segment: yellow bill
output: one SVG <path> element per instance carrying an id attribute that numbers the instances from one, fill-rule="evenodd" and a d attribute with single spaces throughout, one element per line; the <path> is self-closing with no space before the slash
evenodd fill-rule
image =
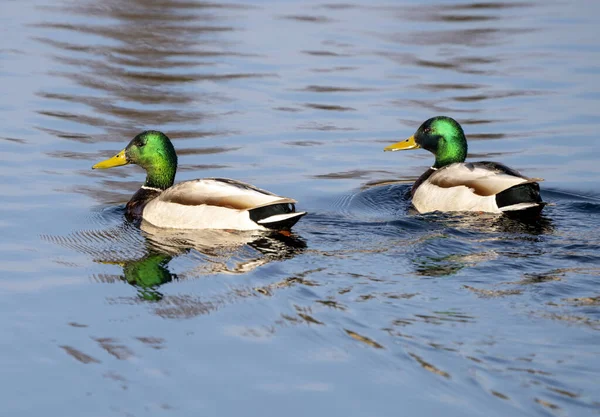
<path id="1" fill-rule="evenodd" d="M 91 169 L 106 169 L 119 166 L 125 165 L 129 163 L 125 155 L 125 148 L 116 155 L 110 158 L 100 162 L 94 165 Z"/>
<path id="2" fill-rule="evenodd" d="M 391 151 L 406 150 L 419 148 L 421 147 L 417 144 L 413 135 L 407 139 L 403 141 L 398 142 L 384 148 L 384 151 Z"/>

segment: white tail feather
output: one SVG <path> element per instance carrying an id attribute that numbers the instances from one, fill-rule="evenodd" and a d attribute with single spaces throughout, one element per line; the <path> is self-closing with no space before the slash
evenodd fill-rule
<path id="1" fill-rule="evenodd" d="M 534 207 L 537 207 L 541 204 L 537 203 L 533 203 L 529 202 L 530 203 L 520 203 L 502 207 L 499 209 L 503 212 L 508 211 L 516 211 L 523 210 Z"/>
<path id="2" fill-rule="evenodd" d="M 257 223 L 262 225 L 267 224 L 274 223 L 289 219 L 296 217 L 302 216 L 306 214 L 306 212 L 292 212 L 294 213 L 277 214 L 257 221 Z"/>

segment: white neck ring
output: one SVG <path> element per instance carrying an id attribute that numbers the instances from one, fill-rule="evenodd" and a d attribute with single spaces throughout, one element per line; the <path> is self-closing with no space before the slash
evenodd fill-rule
<path id="1" fill-rule="evenodd" d="M 141 188 L 143 189 L 157 191 L 158 191 L 160 192 L 164 190 L 162 190 L 158 188 L 146 186 L 144 185 L 142 185 Z"/>

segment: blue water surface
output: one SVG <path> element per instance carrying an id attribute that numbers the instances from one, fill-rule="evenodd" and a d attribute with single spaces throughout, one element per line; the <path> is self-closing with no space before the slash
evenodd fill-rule
<path id="1" fill-rule="evenodd" d="M 3 416 L 285 415 L 410 416 L 583 416 L 600 414 L 600 205 L 599 86 L 600 64 L 597 17 L 600 3 L 585 1 L 395 1 L 391 2 L 263 1 L 232 3 L 194 1 L 36 1 L 3 1 L 0 16 L 0 176 L 0 331 L 0 402 Z M 178 181 L 201 177 L 232 177 L 299 200 L 298 208 L 309 212 L 288 236 L 225 232 L 170 232 L 126 222 L 123 206 L 145 178 L 142 169 L 132 166 L 92 172 L 91 165 L 123 148 L 131 138 L 144 129 L 161 129 L 171 137 L 179 154 Z M 550 203 L 539 218 L 524 221 L 485 215 L 417 214 L 406 195 L 412 183 L 433 161 L 428 152 L 384 153 L 382 147 L 411 135 L 423 120 L 442 114 L 456 118 L 465 128 L 472 160 L 498 160 L 532 177 L 542 177 L 542 197 Z"/>

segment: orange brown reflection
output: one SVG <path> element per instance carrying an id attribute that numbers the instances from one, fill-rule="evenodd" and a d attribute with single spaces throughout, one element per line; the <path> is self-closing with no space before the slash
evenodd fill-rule
<path id="1" fill-rule="evenodd" d="M 37 113 L 43 116 L 38 129 L 55 137 L 84 144 L 103 142 L 125 143 L 142 130 L 153 128 L 164 130 L 175 140 L 222 136 L 232 133 L 227 128 L 215 127 L 215 122 L 228 112 L 218 110 L 219 105 L 235 100 L 210 85 L 231 80 L 272 76 L 268 73 L 228 71 L 222 64 L 225 59 L 251 57 L 251 53 L 236 51 L 237 45 L 227 40 L 227 35 L 235 30 L 228 22 L 227 17 L 249 8 L 243 5 L 207 2 L 136 0 L 109 0 L 101 4 L 91 1 L 45 7 L 44 20 L 35 26 L 49 34 L 35 39 L 47 46 L 55 63 L 45 71 L 57 82 L 37 93 L 43 100 Z M 74 191 L 85 193 L 106 204 L 103 192 L 95 187 L 77 186 Z M 187 153 L 217 153 L 237 149 L 213 146 L 207 149 L 186 149 Z M 78 152 L 77 158 L 91 161 L 98 158 L 96 152 Z M 51 152 L 51 157 L 72 157 L 70 149 Z M 116 173 L 94 173 L 80 171 L 79 175 L 111 177 Z M 214 165 L 214 170 L 223 165 Z"/>
<path id="2" fill-rule="evenodd" d="M 487 115 L 473 119 L 473 124 L 490 123 L 488 111 L 495 111 L 494 117 L 502 112 L 496 110 L 501 105 L 503 113 L 517 99 L 542 95 L 544 91 L 512 85 L 508 87 L 494 87 L 491 77 L 513 75 L 517 77 L 522 74 L 524 64 L 520 54 L 504 46 L 537 29 L 521 22 L 520 18 L 525 12 L 532 13 L 540 5 L 532 2 L 447 2 L 443 4 L 423 3 L 416 5 L 386 6 L 378 8 L 399 21 L 399 30 L 374 32 L 370 34 L 391 45 L 371 52 L 375 55 L 398 64 L 399 78 L 417 72 L 416 80 L 410 87 L 419 93 L 412 97 L 387 101 L 392 105 L 413 112 L 415 108 L 434 114 L 454 114 L 463 118 L 471 118 L 475 115 Z M 481 136 L 470 134 L 475 139 L 496 139 L 482 132 Z M 499 118 L 491 122 L 497 124 L 507 122 Z M 528 73 L 539 68 L 527 68 Z M 451 78 L 452 82 L 443 81 Z M 407 31 L 406 22 L 410 25 Z"/>
<path id="3" fill-rule="evenodd" d="M 198 109 L 197 102 L 209 104 L 230 100 L 221 94 L 201 93 L 187 87 L 192 83 L 205 80 L 214 81 L 265 76 L 257 73 L 221 73 L 206 71 L 218 64 L 223 57 L 246 55 L 230 50 L 231 45 L 218 35 L 233 30 L 216 11 L 230 8 L 237 9 L 244 6 L 198 2 L 174 1 L 126 1 L 112 0 L 99 6 L 96 2 L 48 9 L 57 12 L 57 21 L 40 23 L 38 27 L 52 30 L 59 36 L 36 39 L 54 48 L 56 62 L 67 66 L 67 71 L 51 71 L 54 75 L 72 80 L 86 91 L 93 90 L 91 94 L 61 93 L 42 91 L 38 94 L 45 98 L 81 104 L 93 111 L 93 116 L 72 112 L 56 112 L 40 109 L 40 113 L 53 117 L 66 118 L 76 122 L 105 128 L 108 132 L 102 140 L 121 140 L 123 136 L 131 135 L 147 125 L 165 125 L 170 123 L 199 122 L 215 116 Z M 93 16 L 95 23 L 61 23 L 59 13 L 71 15 L 72 20 Z M 175 136 L 199 137 L 220 132 L 187 131 Z M 99 42 L 90 43 L 76 42 L 82 34 L 99 37 Z M 74 34 L 73 41 L 56 40 L 65 36 L 58 31 Z"/>

